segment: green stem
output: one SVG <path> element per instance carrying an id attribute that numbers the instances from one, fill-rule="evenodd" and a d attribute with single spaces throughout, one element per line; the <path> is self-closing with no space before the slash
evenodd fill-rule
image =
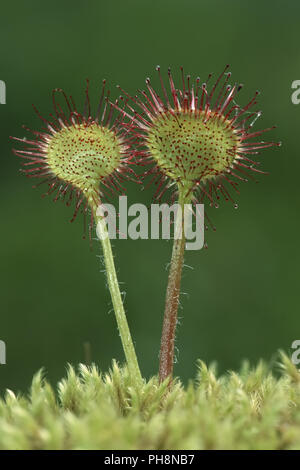
<path id="1" fill-rule="evenodd" d="M 142 378 L 137 359 L 125 312 L 121 295 L 114 262 L 112 250 L 105 218 L 96 214 L 96 210 L 93 210 L 95 219 L 97 226 L 97 230 L 102 246 L 105 264 L 108 285 L 110 292 L 118 328 L 126 359 L 129 370 L 135 383 L 141 382 Z"/>
<path id="2" fill-rule="evenodd" d="M 182 270 L 184 259 L 185 240 L 184 225 L 184 204 L 189 203 L 191 198 L 189 189 L 179 188 L 179 193 L 178 204 L 182 210 L 177 212 L 175 223 L 174 232 L 182 235 L 178 238 L 174 237 L 171 261 L 170 265 L 167 290 L 166 292 L 165 309 L 163 323 L 160 351 L 159 376 L 160 383 L 168 378 L 172 381 L 174 358 L 174 351 L 176 330 L 178 306 L 179 302 Z"/>

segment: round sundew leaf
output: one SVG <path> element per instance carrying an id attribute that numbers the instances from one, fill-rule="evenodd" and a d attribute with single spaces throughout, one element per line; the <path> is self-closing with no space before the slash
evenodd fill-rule
<path id="1" fill-rule="evenodd" d="M 152 124 L 147 136 L 147 146 L 150 154 L 164 173 L 169 177 L 177 181 L 179 180 L 184 184 L 192 183 L 197 180 L 205 181 L 206 179 L 217 176 L 223 172 L 226 168 L 230 167 L 234 160 L 238 144 L 238 139 L 234 132 L 223 118 L 218 115 L 212 115 L 209 120 L 205 120 L 204 112 L 198 113 L 193 113 L 177 112 L 176 114 L 167 112 L 163 117 L 158 117 Z"/>
<path id="2" fill-rule="evenodd" d="M 99 180 L 108 176 L 113 173 L 120 164 L 122 149 L 122 144 L 113 131 L 96 123 L 89 124 L 91 125 L 80 124 L 64 128 L 58 132 L 54 134 L 49 142 L 46 150 L 47 160 L 50 169 L 54 175 L 78 188 L 85 193 L 97 190 L 99 185 Z"/>

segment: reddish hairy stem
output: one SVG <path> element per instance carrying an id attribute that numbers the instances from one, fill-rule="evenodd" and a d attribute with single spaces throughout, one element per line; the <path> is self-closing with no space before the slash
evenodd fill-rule
<path id="1" fill-rule="evenodd" d="M 182 233 L 180 237 L 174 240 L 166 295 L 165 308 L 162 332 L 160 351 L 159 376 L 160 383 L 169 377 L 171 382 L 173 374 L 174 352 L 178 307 L 179 303 L 181 279 L 184 256 L 185 243 L 184 224 L 184 203 L 189 201 L 184 199 L 184 195 L 180 193 L 178 203 L 182 209 L 177 213 L 175 225 L 175 232 Z"/>

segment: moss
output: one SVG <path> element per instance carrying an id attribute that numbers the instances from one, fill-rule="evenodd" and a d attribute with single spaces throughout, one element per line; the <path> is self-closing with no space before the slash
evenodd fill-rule
<path id="1" fill-rule="evenodd" d="M 262 361 L 252 370 L 246 362 L 239 373 L 230 372 L 221 377 L 217 376 L 214 367 L 208 368 L 203 362 L 199 362 L 196 379 L 185 388 L 177 379 L 169 391 L 165 382 L 159 386 L 157 377 L 152 378 L 141 387 L 132 383 L 126 367 L 121 368 L 114 362 L 109 374 L 101 374 L 95 366 L 89 367 L 80 364 L 77 372 L 69 365 L 66 378 L 59 382 L 56 393 L 45 379 L 41 371 L 34 376 L 28 396 L 17 395 L 8 390 L 0 403 L 0 449 L 237 449 L 300 449 L 300 374 L 287 356 L 281 353 L 279 377 Z"/>

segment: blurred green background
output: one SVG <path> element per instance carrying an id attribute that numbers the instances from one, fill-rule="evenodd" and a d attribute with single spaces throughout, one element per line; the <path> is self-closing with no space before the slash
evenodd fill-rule
<path id="1" fill-rule="evenodd" d="M 197 358 L 218 362 L 220 371 L 239 367 L 244 357 L 255 363 L 261 357 L 269 361 L 280 347 L 290 352 L 291 341 L 300 337 L 299 293 L 299 135 L 300 107 L 291 103 L 291 82 L 300 78 L 299 41 L 300 4 L 296 1 L 178 0 L 160 0 L 60 1 L 42 2 L 30 1 L 11 1 L 1 6 L 1 28 L 0 32 L 1 64 L 0 78 L 7 85 L 7 104 L 0 106 L 1 132 L 1 228 L 0 261 L 1 311 L 0 338 L 7 344 L 7 365 L 0 366 L 0 389 L 26 390 L 35 371 L 43 366 L 52 384 L 63 376 L 68 362 L 75 364 L 86 361 L 84 342 L 90 342 L 92 359 L 105 372 L 113 359 L 124 359 L 99 258 L 100 248 L 96 242 L 91 252 L 88 241 L 82 241 L 83 223 L 81 216 L 71 225 L 72 209 L 41 196 L 43 189 L 31 189 L 32 182 L 19 173 L 20 162 L 13 154 L 9 135 L 23 136 L 22 123 L 36 129 L 41 125 L 30 106 L 34 102 L 45 117 L 52 111 L 51 90 L 61 86 L 79 102 L 84 100 L 85 78 L 90 77 L 92 102 L 96 102 L 102 77 L 108 78 L 113 96 L 117 96 L 116 84 L 120 84 L 131 93 L 144 86 L 145 76 L 151 76 L 157 85 L 155 66 L 160 64 L 164 73 L 169 65 L 173 67 L 175 78 L 179 79 L 178 66 L 183 65 L 187 73 L 205 79 L 209 72 L 219 73 L 227 62 L 231 64 L 232 80 L 246 84 L 239 96 L 239 104 L 244 104 L 257 88 L 261 91 L 258 109 L 265 111 L 256 125 L 257 130 L 277 123 L 278 128 L 268 135 L 268 140 L 282 140 L 281 149 L 267 149 L 261 153 L 262 166 L 271 174 L 259 177 L 260 183 L 240 184 L 239 210 L 224 202 L 219 209 L 208 210 L 218 231 L 207 233 L 208 250 L 186 253 L 186 264 L 194 268 L 184 270 L 181 317 L 178 331 L 175 373 L 185 380 L 195 375 Z M 171 243 L 164 241 L 144 241 L 118 240 L 113 243 L 122 288 L 126 293 L 126 307 L 141 367 L 146 377 L 156 373 L 167 274 L 166 267 L 171 253 Z M 143 192 L 131 182 L 128 186 L 129 203 L 151 201 L 153 188 Z"/>

